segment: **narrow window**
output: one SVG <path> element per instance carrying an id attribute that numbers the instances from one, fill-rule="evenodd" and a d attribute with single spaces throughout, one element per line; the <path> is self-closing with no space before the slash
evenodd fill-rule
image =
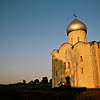
<path id="1" fill-rule="evenodd" d="M 55 59 L 55 62 L 57 62 L 57 59 Z"/>
<path id="2" fill-rule="evenodd" d="M 57 70 L 56 72 L 56 77 L 57 75 Z"/>
<path id="3" fill-rule="evenodd" d="M 65 54 L 67 54 L 67 50 L 65 50 Z"/>
<path id="4" fill-rule="evenodd" d="M 57 50 L 57 53 L 59 53 L 59 50 Z"/>
<path id="5" fill-rule="evenodd" d="M 73 38 L 71 38 L 71 42 L 73 45 Z"/>
<path id="6" fill-rule="evenodd" d="M 83 74 L 83 68 L 81 68 L 81 74 Z"/>
<path id="7" fill-rule="evenodd" d="M 80 56 L 80 61 L 83 62 L 83 58 L 84 57 Z"/>
<path id="8" fill-rule="evenodd" d="M 79 36 L 78 38 L 78 43 L 79 41 Z"/>
<path id="9" fill-rule="evenodd" d="M 54 57 L 55 57 L 55 55 L 51 56 Z"/>
<path id="10" fill-rule="evenodd" d="M 86 42 L 86 37 L 84 37 L 84 42 Z"/>
<path id="11" fill-rule="evenodd" d="M 68 62 L 68 70 L 70 67 L 70 62 Z"/>
<path id="12" fill-rule="evenodd" d="M 99 42 L 98 47 L 100 47 L 100 43 Z"/>
<path id="13" fill-rule="evenodd" d="M 64 69 L 66 69 L 66 62 L 64 62 Z"/>

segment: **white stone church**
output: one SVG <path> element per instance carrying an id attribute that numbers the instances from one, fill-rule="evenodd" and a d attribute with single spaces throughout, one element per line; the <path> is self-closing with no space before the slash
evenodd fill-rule
<path id="1" fill-rule="evenodd" d="M 77 19 L 75 18 L 68 26 L 66 30 L 69 42 L 67 43 L 62 44 L 59 49 L 60 50 L 54 50 L 52 53 L 52 87 L 58 87 L 63 84 L 64 85 L 74 87 L 78 87 L 95 88 L 99 88 L 100 86 L 100 42 L 92 41 L 94 42 L 87 42 L 86 36 L 87 32 L 87 28 L 85 24 Z"/>

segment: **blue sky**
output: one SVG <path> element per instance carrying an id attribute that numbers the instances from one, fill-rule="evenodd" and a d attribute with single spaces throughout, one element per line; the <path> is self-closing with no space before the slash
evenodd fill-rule
<path id="1" fill-rule="evenodd" d="M 40 81 L 43 76 L 47 76 L 50 80 L 52 73 L 51 74 L 52 66 L 52 59 L 51 54 L 54 49 L 58 49 L 62 43 L 67 42 L 68 42 L 68 38 L 66 32 L 66 28 L 69 23 L 74 19 L 73 14 L 76 13 L 78 17 L 78 19 L 84 22 L 87 26 L 88 31 L 87 36 L 87 40 L 90 41 L 99 41 L 100 39 L 100 0 L 0 0 L 0 83 L 3 84 L 13 83 L 21 81 L 24 79 L 28 82 L 35 79 L 36 78 L 40 79 Z"/>

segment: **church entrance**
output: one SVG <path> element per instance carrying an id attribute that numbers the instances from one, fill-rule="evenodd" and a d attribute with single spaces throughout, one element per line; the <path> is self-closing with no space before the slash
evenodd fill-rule
<path id="1" fill-rule="evenodd" d="M 71 87 L 70 78 L 68 75 L 66 78 L 65 76 L 66 81 L 66 85 L 67 87 Z"/>

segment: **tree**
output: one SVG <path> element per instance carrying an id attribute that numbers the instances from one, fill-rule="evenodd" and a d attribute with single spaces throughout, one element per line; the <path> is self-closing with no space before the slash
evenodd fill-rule
<path id="1" fill-rule="evenodd" d="M 34 85 L 34 83 L 32 79 L 28 84 L 30 85 Z"/>
<path id="2" fill-rule="evenodd" d="M 39 84 L 39 79 L 35 79 L 34 82 L 35 86 L 37 84 Z"/>
<path id="3" fill-rule="evenodd" d="M 52 79 L 49 80 L 49 85 L 52 86 Z"/>
<path id="4" fill-rule="evenodd" d="M 42 84 L 48 84 L 48 78 L 47 77 L 43 77 L 42 80 Z"/>
<path id="5" fill-rule="evenodd" d="M 26 80 L 23 80 L 23 84 L 26 84 Z"/>

